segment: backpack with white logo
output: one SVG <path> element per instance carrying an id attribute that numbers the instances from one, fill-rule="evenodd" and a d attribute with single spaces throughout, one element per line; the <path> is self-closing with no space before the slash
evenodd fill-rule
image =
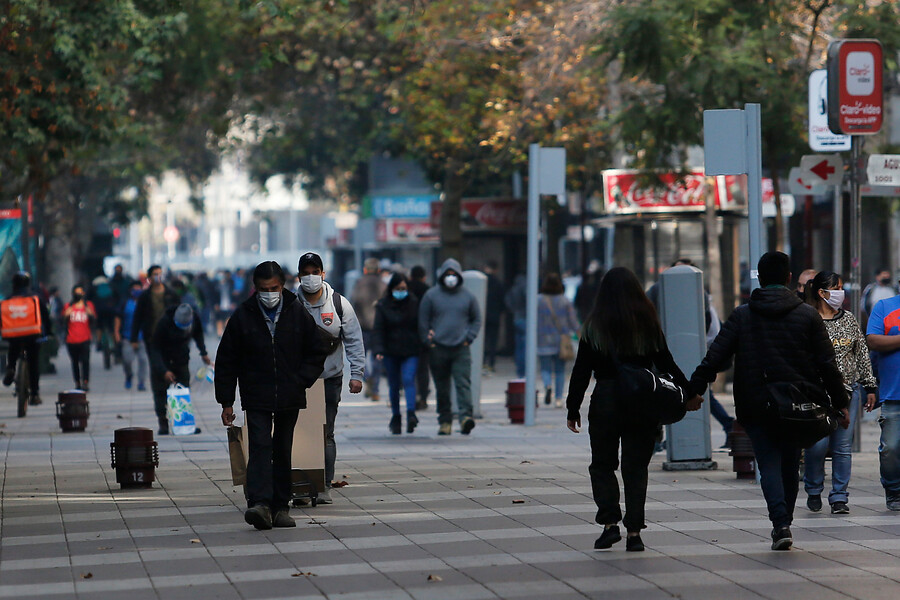
<path id="1" fill-rule="evenodd" d="M 42 325 L 39 299 L 35 296 L 22 296 L 7 299 L 0 302 L 0 336 L 5 339 L 39 335 L 42 333 Z"/>

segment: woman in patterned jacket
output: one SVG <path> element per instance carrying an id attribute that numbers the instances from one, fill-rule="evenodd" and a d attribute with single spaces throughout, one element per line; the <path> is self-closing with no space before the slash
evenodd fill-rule
<path id="1" fill-rule="evenodd" d="M 853 315 L 842 308 L 845 297 L 841 276 L 834 272 L 822 271 L 806 284 L 806 301 L 817 310 L 822 317 L 835 351 L 837 365 L 843 377 L 845 388 L 851 393 L 850 426 L 846 429 L 840 428 L 805 451 L 804 484 L 808 496 L 807 507 L 815 513 L 822 509 L 821 495 L 824 489 L 824 467 L 826 452 L 830 447 L 832 455 L 832 489 L 828 497 L 832 514 L 848 514 L 848 485 L 851 473 L 851 448 L 855 421 L 859 414 L 862 391 L 866 393 L 865 410 L 870 411 L 875 407 L 877 383 L 873 373 L 864 335 Z"/>

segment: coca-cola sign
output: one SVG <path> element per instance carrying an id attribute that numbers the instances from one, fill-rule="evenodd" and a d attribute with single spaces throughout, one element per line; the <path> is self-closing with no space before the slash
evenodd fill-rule
<path id="1" fill-rule="evenodd" d="M 527 222 L 527 203 L 521 200 L 499 199 L 464 199 L 461 204 L 461 227 L 463 231 L 512 230 L 524 232 Z M 439 228 L 443 206 L 442 202 L 432 203 L 431 222 L 433 227 Z"/>
<path id="2" fill-rule="evenodd" d="M 438 240 L 437 233 L 431 225 L 430 220 L 420 219 L 378 219 L 376 223 L 376 241 L 383 243 L 395 243 L 428 242 Z"/>

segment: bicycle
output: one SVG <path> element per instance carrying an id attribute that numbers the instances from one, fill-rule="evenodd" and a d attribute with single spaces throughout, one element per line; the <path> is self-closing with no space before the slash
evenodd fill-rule
<path id="1" fill-rule="evenodd" d="M 17 418 L 23 418 L 27 415 L 28 402 L 31 395 L 30 382 L 30 372 L 28 362 L 28 350 L 22 349 L 17 364 L 14 382 L 14 392 L 17 402 Z"/>

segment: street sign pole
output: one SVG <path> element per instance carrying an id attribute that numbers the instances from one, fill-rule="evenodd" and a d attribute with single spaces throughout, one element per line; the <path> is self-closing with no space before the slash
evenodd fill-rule
<path id="1" fill-rule="evenodd" d="M 833 259 L 834 271 L 838 273 L 843 273 L 843 197 L 843 185 L 834 185 L 833 214 Z"/>
<path id="2" fill-rule="evenodd" d="M 762 188 L 761 145 L 761 116 L 760 103 L 747 103 L 744 108 L 747 131 L 746 138 L 746 152 L 748 187 L 748 201 L 749 239 L 750 252 L 749 259 L 751 271 L 751 287 L 756 288 L 759 284 L 756 266 L 762 255 Z"/>
<path id="3" fill-rule="evenodd" d="M 852 313 L 859 322 L 860 316 L 861 280 L 861 223 L 862 219 L 861 210 L 860 179 L 859 167 L 862 138 L 858 135 L 853 135 L 851 147 L 850 182 L 850 211 L 849 218 L 851 255 L 850 256 L 850 281 L 853 285 L 851 291 L 850 299 Z"/>
<path id="4" fill-rule="evenodd" d="M 525 365 L 526 386 L 525 397 L 525 426 L 535 425 L 535 408 L 537 365 L 537 324 L 538 300 L 537 296 L 538 284 L 540 224 L 540 186 L 539 182 L 540 166 L 540 144 L 530 144 L 529 149 L 528 212 L 527 227 L 526 318 L 526 336 Z"/>

